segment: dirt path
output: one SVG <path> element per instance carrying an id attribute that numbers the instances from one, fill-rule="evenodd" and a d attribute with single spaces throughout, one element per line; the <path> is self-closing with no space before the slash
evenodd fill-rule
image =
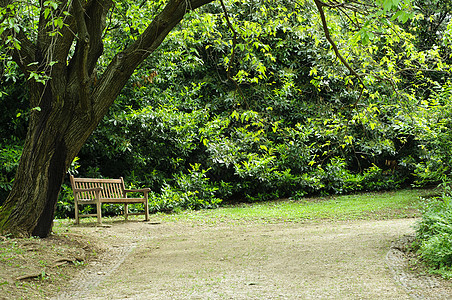
<path id="1" fill-rule="evenodd" d="M 397 251 L 389 251 L 391 242 L 406 234 L 412 233 L 413 218 L 396 220 L 313 223 L 288 223 L 266 224 L 255 223 L 201 224 L 194 222 L 145 223 L 139 222 L 115 223 L 110 228 L 72 227 L 72 233 L 85 235 L 97 240 L 103 240 L 108 251 L 77 275 L 56 299 L 301 299 L 448 299 L 452 292 L 434 282 L 421 286 L 419 280 L 406 276 L 404 263 Z"/>

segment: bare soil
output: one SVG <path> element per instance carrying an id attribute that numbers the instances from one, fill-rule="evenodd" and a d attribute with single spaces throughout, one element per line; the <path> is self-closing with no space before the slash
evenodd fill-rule
<path id="1" fill-rule="evenodd" d="M 405 250 L 408 241 L 406 237 L 413 233 L 414 219 L 374 220 L 296 223 L 284 222 L 231 221 L 205 222 L 197 220 L 164 221 L 156 218 L 150 222 L 134 221 L 112 221 L 102 228 L 87 223 L 77 226 L 56 224 L 58 234 L 48 239 L 40 240 L 18 240 L 6 239 L 0 242 L 0 292 L 0 299 L 137 299 L 452 299 L 451 282 L 413 270 Z M 26 279 L 19 279 L 28 274 L 37 276 Z"/>

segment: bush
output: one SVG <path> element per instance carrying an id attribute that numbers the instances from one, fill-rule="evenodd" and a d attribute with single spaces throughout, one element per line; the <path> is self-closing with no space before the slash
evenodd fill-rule
<path id="1" fill-rule="evenodd" d="M 403 185 L 406 178 L 399 173 L 393 172 L 385 172 L 380 168 L 374 165 L 368 169 L 364 172 L 362 177 L 361 184 L 367 191 L 375 191 L 392 190 L 400 188 Z"/>
<path id="2" fill-rule="evenodd" d="M 452 234 L 448 233 L 441 233 L 441 234 L 432 236 L 428 239 L 423 241 L 418 251 L 420 257 L 424 260 L 426 264 L 430 269 L 432 274 L 433 273 L 439 274 L 443 277 L 448 279 L 452 278 Z"/>
<path id="3" fill-rule="evenodd" d="M 0 207 L 2 204 L 12 187 L 13 182 L 15 173 L 19 163 L 20 156 L 22 151 L 22 147 L 15 145 L 2 145 L 0 142 L 0 203 Z"/>
<path id="4" fill-rule="evenodd" d="M 154 212 L 160 211 L 169 212 L 178 211 L 182 209 L 194 209 L 192 210 L 202 209 L 217 208 L 219 204 L 222 200 L 216 197 L 216 194 L 219 188 L 210 183 L 206 175 L 207 171 L 200 169 L 200 164 L 191 165 L 191 169 L 188 174 L 180 174 L 175 177 L 175 182 L 173 185 L 165 184 L 162 189 L 161 194 L 153 193 L 150 194 L 150 210 Z"/>
<path id="5" fill-rule="evenodd" d="M 439 274 L 446 278 L 452 278 L 452 196 L 445 191 L 442 198 L 434 198 L 427 201 L 424 208 L 422 209 L 423 213 L 422 218 L 418 223 L 416 229 L 416 240 L 414 246 L 421 258 L 430 269 L 431 272 Z"/>
<path id="6" fill-rule="evenodd" d="M 61 188 L 58 200 L 56 205 L 55 218 L 61 219 L 64 218 L 74 218 L 75 213 L 74 202 L 73 194 L 72 190 L 68 185 L 64 184 L 63 184 Z"/>

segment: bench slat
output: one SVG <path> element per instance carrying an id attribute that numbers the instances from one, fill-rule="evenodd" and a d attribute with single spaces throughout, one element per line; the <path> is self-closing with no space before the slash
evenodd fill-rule
<path id="1" fill-rule="evenodd" d="M 108 179 L 90 178 L 75 178 L 74 176 L 74 180 L 75 182 L 86 183 L 121 183 L 121 179 Z"/>
<path id="2" fill-rule="evenodd" d="M 99 187 L 100 186 L 103 188 L 101 196 L 101 197 L 105 198 L 103 197 L 109 197 L 110 195 L 110 191 L 109 193 L 108 186 L 104 183 L 99 183 Z"/>
<path id="3" fill-rule="evenodd" d="M 106 197 L 110 198 L 114 197 L 114 195 L 112 191 L 112 184 L 108 184 L 104 183 L 105 189 L 106 189 L 106 193 L 105 198 L 108 198 Z"/>
<path id="4" fill-rule="evenodd" d="M 146 200 L 143 198 L 102 198 L 101 197 L 100 202 L 105 203 L 144 203 Z"/>
<path id="5" fill-rule="evenodd" d="M 118 184 L 114 186 L 115 193 L 115 197 L 122 198 L 120 197 L 125 198 L 123 194 L 122 187 L 121 189 L 121 184 Z"/>
<path id="6" fill-rule="evenodd" d="M 94 217 L 98 215 L 96 214 L 84 214 L 82 215 L 78 216 L 80 217 Z"/>
<path id="7" fill-rule="evenodd" d="M 119 196 L 116 193 L 115 189 L 117 185 L 118 184 L 109 184 L 110 197 L 116 198 Z"/>

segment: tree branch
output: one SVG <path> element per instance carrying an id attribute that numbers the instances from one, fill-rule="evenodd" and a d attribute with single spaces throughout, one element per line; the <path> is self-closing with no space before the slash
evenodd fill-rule
<path id="1" fill-rule="evenodd" d="M 334 51 L 336 56 L 342 63 L 350 72 L 351 74 L 357 78 L 362 86 L 362 91 L 361 89 L 360 95 L 355 104 L 355 105 L 359 102 L 365 88 L 366 88 L 364 83 L 363 82 L 360 75 L 351 67 L 345 59 L 340 53 L 338 48 L 334 41 L 331 38 L 323 8 L 323 6 L 322 2 L 318 0 L 314 0 L 315 3 L 319 12 L 321 20 L 324 33 L 326 38 L 332 47 Z"/>
<path id="2" fill-rule="evenodd" d="M 91 75 L 95 67 L 99 57 L 103 54 L 103 33 L 107 25 L 106 24 L 107 14 L 113 6 L 114 4 L 112 0 L 95 0 L 97 1 L 92 1 L 87 5 L 85 9 L 86 16 L 86 22 L 87 30 L 90 36 L 89 53 L 87 60 L 87 70 L 89 75 Z"/>
<path id="3" fill-rule="evenodd" d="M 208 3 L 213 2 L 213 0 L 170 0 L 165 7 L 154 19 L 151 23 L 141 35 L 137 37 L 136 41 L 124 50 L 118 53 L 105 70 L 92 92 L 92 96 L 94 101 L 96 115 L 102 116 L 119 93 L 135 69 L 147 57 L 160 45 L 171 30 L 180 22 L 187 11 L 196 9 Z"/>
<path id="4" fill-rule="evenodd" d="M 228 64 L 227 71 L 227 76 L 229 80 L 233 82 L 238 92 L 240 93 L 242 100 L 245 100 L 242 91 L 240 87 L 235 79 L 231 77 L 231 73 L 232 65 L 235 55 L 235 50 L 237 42 L 237 34 L 230 21 L 228 13 L 225 5 L 223 0 L 220 0 L 221 5 L 223 10 L 226 22 L 233 34 L 233 40 L 231 57 Z"/>
<path id="5" fill-rule="evenodd" d="M 359 75 L 356 72 L 348 63 L 345 59 L 340 53 L 338 48 L 334 41 L 332 39 L 330 35 L 329 29 L 327 24 L 326 19 L 323 8 L 323 3 L 318 0 L 314 0 L 315 3 L 318 9 L 321 19 L 323 29 L 326 38 L 332 47 L 337 57 L 350 72 L 352 74 L 364 85 L 361 80 Z"/>
<path id="6" fill-rule="evenodd" d="M 89 103 L 88 83 L 89 79 L 87 65 L 88 56 L 90 43 L 90 38 L 85 21 L 85 12 L 81 2 L 81 0 L 73 0 L 73 5 L 75 18 L 77 29 L 78 37 L 77 41 L 76 60 L 77 61 L 76 65 L 78 77 L 79 88 L 81 109 L 86 112 L 90 104 Z"/>

